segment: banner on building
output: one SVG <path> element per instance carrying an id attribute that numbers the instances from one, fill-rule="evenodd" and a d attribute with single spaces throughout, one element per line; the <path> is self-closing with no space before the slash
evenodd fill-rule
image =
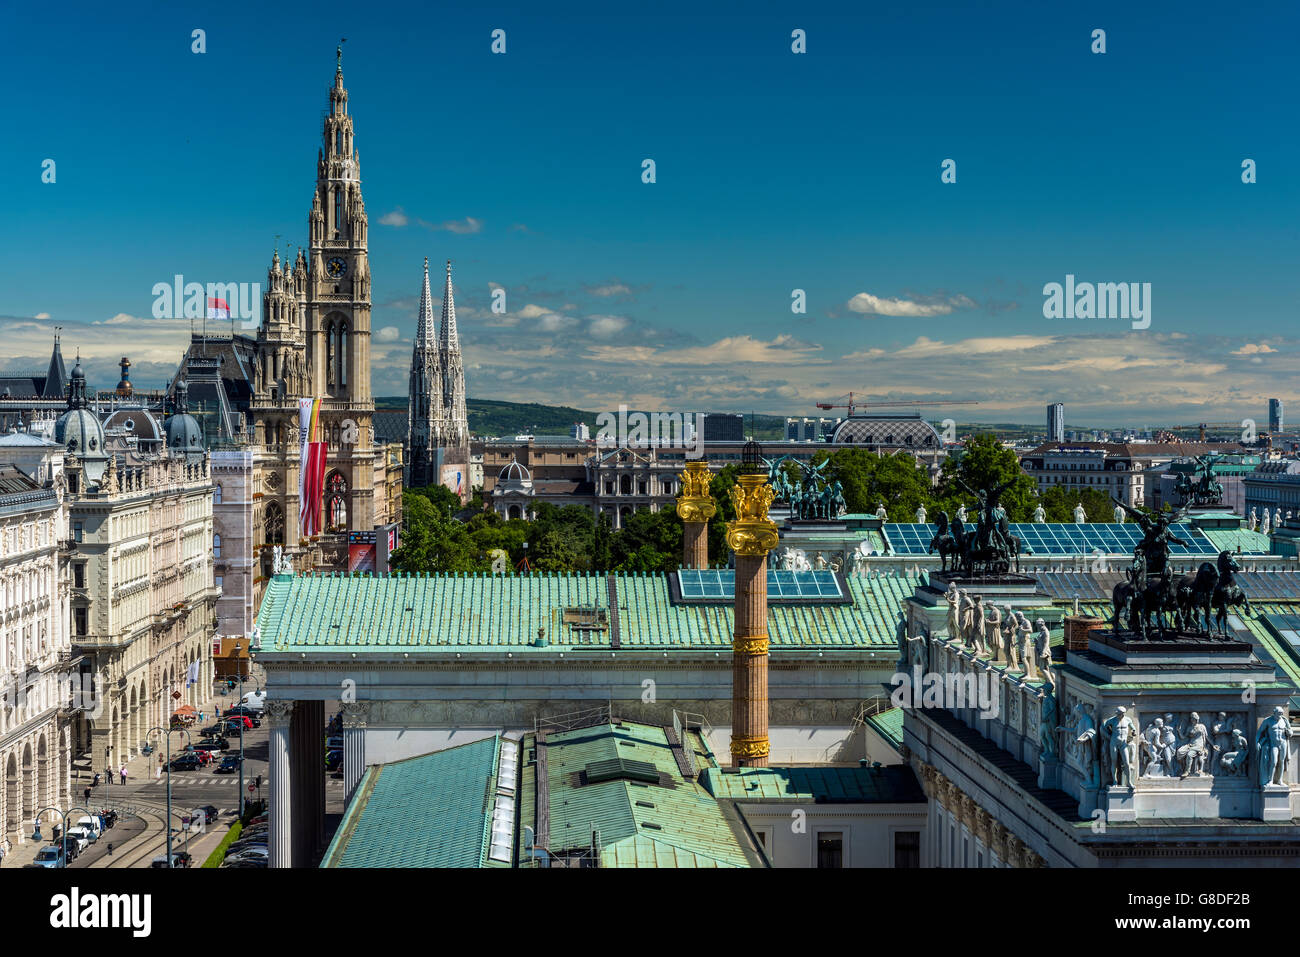
<path id="1" fill-rule="evenodd" d="M 348 532 L 348 572 L 363 572 L 372 574 L 376 573 L 376 553 L 377 537 L 375 532 L 352 531 Z"/>
<path id="2" fill-rule="evenodd" d="M 300 503 L 299 530 L 302 537 L 319 536 L 326 463 L 326 443 L 316 441 L 319 431 L 320 398 L 299 398 L 300 426 Z"/>
<path id="3" fill-rule="evenodd" d="M 441 467 L 441 484 L 456 493 L 463 503 L 468 495 L 467 465 L 448 464 Z"/>

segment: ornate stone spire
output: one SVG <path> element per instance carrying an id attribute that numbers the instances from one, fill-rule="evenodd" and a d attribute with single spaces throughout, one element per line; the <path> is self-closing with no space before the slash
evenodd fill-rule
<path id="1" fill-rule="evenodd" d="M 435 326 L 432 311 L 431 289 L 429 279 L 428 260 L 425 256 L 424 265 L 423 286 L 420 300 L 417 327 L 416 344 L 430 350 L 436 349 L 434 333 Z"/>
<path id="2" fill-rule="evenodd" d="M 459 351 L 458 338 L 451 272 L 451 263 L 449 259 L 446 264 L 446 278 L 442 308 L 439 347 L 444 352 L 451 350 Z M 427 264 L 426 266 L 426 289 L 427 287 Z"/>

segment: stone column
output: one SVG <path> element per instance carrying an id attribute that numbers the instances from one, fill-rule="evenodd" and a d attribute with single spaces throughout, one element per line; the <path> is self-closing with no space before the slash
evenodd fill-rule
<path id="1" fill-rule="evenodd" d="M 295 702 L 283 700 L 266 700 L 265 715 L 270 727 L 268 775 L 269 779 L 270 867 L 285 868 L 292 866 L 291 815 L 292 777 L 290 767 L 290 724 Z"/>
<path id="2" fill-rule="evenodd" d="M 682 568 L 701 569 L 708 567 L 708 522 L 716 514 L 716 505 L 709 493 L 711 474 L 706 460 L 689 461 L 680 475 L 682 488 L 676 504 L 676 510 L 683 523 L 683 547 Z"/>
<path id="3" fill-rule="evenodd" d="M 728 526 L 727 541 L 735 553 L 735 575 L 732 718 L 731 751 L 734 765 L 742 767 L 766 767 L 770 752 L 768 725 L 769 703 L 768 699 L 767 554 L 778 542 L 777 526 L 766 516 L 775 494 L 763 474 L 741 474 L 730 492 L 738 518 Z"/>
<path id="4" fill-rule="evenodd" d="M 343 741 L 343 763 L 345 806 L 349 803 L 354 792 L 365 772 L 365 739 L 368 716 L 368 705 L 360 702 L 344 704 L 342 709 Z"/>

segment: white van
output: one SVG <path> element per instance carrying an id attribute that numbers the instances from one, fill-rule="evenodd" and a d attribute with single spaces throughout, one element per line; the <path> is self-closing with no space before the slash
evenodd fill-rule
<path id="1" fill-rule="evenodd" d="M 249 708 L 264 709 L 265 705 L 266 695 L 265 690 L 246 693 L 241 700 L 241 704 Z"/>
<path id="2" fill-rule="evenodd" d="M 87 833 L 91 842 L 97 841 L 101 834 L 101 829 L 97 818 L 90 816 L 83 816 L 76 821 L 76 826 L 84 829 Z"/>

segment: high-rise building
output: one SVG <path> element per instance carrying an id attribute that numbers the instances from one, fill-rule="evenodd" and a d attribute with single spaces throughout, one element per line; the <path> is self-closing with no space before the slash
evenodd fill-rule
<path id="1" fill-rule="evenodd" d="M 1064 424 L 1064 404 L 1059 402 L 1047 405 L 1047 432 L 1046 439 L 1050 442 L 1064 442 L 1066 438 Z"/>
<path id="2" fill-rule="evenodd" d="M 408 446 L 409 451 L 408 484 L 416 488 L 441 483 L 454 487 L 457 483 L 453 476 L 460 474 L 459 490 L 467 496 L 470 488 L 464 474 L 468 463 L 468 428 L 463 363 L 459 347 L 450 261 L 447 262 L 440 326 L 435 337 L 431 292 L 426 258 L 416 335 L 410 372 Z"/>
<path id="3" fill-rule="evenodd" d="M 1269 432 L 1276 433 L 1283 431 L 1284 427 L 1283 402 L 1280 398 L 1273 398 L 1269 400 Z"/>

